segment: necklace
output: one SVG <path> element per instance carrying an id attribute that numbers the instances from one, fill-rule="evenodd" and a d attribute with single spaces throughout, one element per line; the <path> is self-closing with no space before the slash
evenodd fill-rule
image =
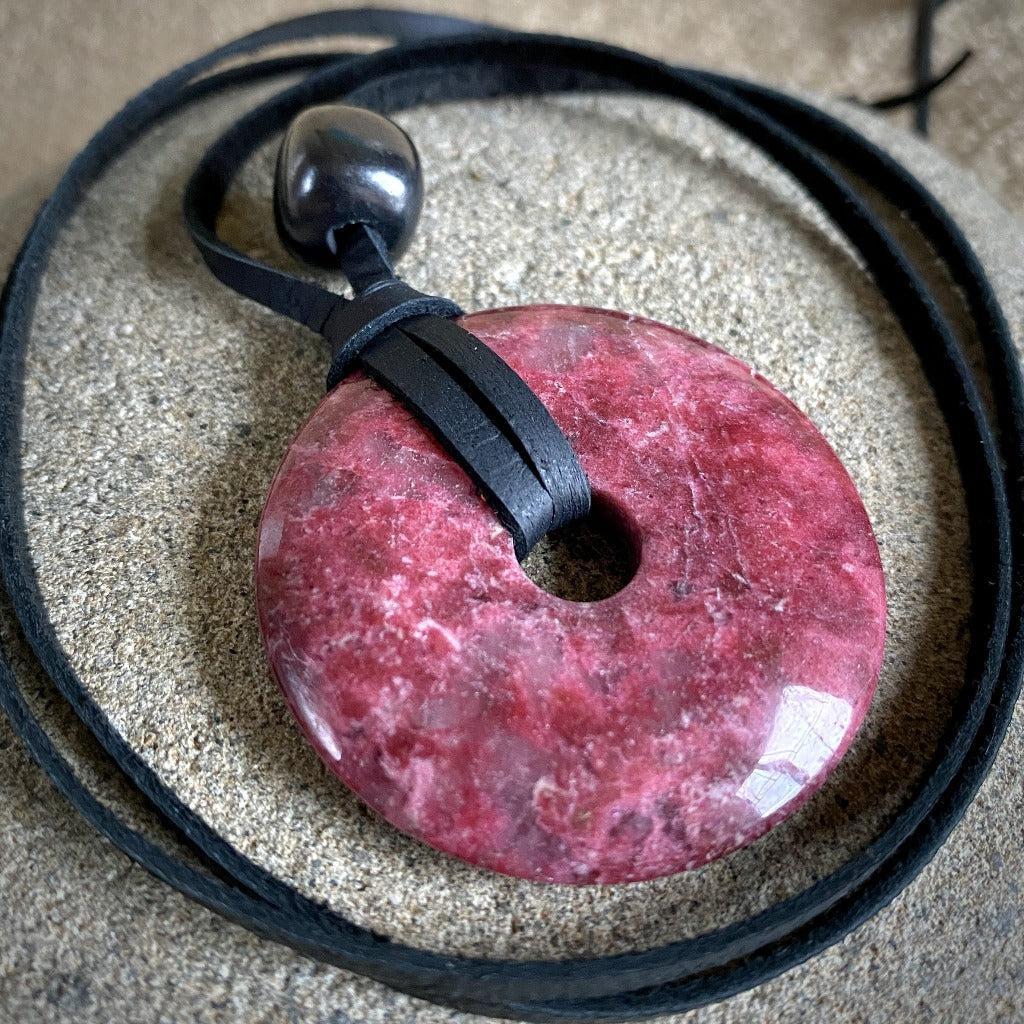
<path id="1" fill-rule="evenodd" d="M 317 907 L 225 845 L 164 790 L 89 708 L 48 633 L 17 523 L 17 444 L 4 447 L 3 566 L 12 602 L 45 668 L 126 772 L 218 871 L 212 874 L 175 859 L 118 820 L 82 787 L 29 711 L 5 665 L 0 692 L 6 710 L 33 752 L 73 803 L 120 847 L 182 891 L 261 932 L 316 956 L 445 1003 L 532 1019 L 610 1018 L 680 1010 L 757 983 L 835 940 L 894 895 L 922 866 L 956 821 L 989 765 L 1012 706 L 1020 674 L 1016 552 L 1009 533 L 1020 512 L 1018 494 L 1007 504 L 1006 475 L 1019 475 L 1021 394 L 1018 367 L 1001 313 L 976 258 L 950 217 L 904 169 L 848 128 L 812 107 L 749 83 L 668 67 L 622 51 L 570 40 L 500 34 L 414 43 L 365 58 L 289 57 L 197 78 L 218 62 L 268 44 L 356 28 L 413 38 L 437 30 L 425 16 L 338 11 L 272 27 L 176 72 L 133 101 L 76 160 L 34 226 L 4 291 L 5 409 L 17 404 L 18 368 L 44 254 L 86 184 L 144 127 L 165 113 L 222 87 L 286 70 L 320 68 L 306 81 L 238 125 L 197 172 L 197 230 L 209 262 L 234 259 L 208 230 L 234 169 L 255 144 L 311 105 L 341 98 L 350 104 L 396 108 L 425 99 L 614 85 L 660 91 L 698 104 L 756 142 L 803 183 L 856 246 L 917 350 L 948 421 L 968 497 L 976 584 L 967 682 L 952 732 L 922 787 L 873 846 L 812 888 L 748 921 L 660 949 L 603 960 L 532 964 L 439 956 L 380 940 Z M 973 378 L 927 288 L 862 203 L 808 146 L 869 181 L 906 211 L 960 285 L 989 360 L 999 441 L 990 433 Z M 250 264 L 249 272 L 288 313 L 310 308 L 302 280 L 283 288 L 280 272 Z M 466 25 L 446 21 L 444 31 L 465 31 Z"/>

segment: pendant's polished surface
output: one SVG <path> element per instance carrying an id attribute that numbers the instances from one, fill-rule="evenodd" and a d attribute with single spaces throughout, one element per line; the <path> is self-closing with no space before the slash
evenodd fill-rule
<path id="1" fill-rule="evenodd" d="M 621 313 L 573 307 L 537 306 L 473 313 L 459 322 L 506 360 L 536 392 L 573 444 L 599 504 L 636 547 L 637 572 L 621 591 L 601 601 L 579 604 L 549 594 L 524 575 L 507 534 L 466 476 L 407 410 L 362 375 L 348 378 L 325 398 L 293 442 L 272 485 L 260 526 L 256 577 L 258 606 L 270 665 L 303 729 L 330 768 L 390 823 L 433 846 L 481 866 L 530 879 L 567 883 L 633 881 L 697 867 L 755 839 L 804 804 L 845 752 L 865 715 L 880 671 L 885 633 L 885 590 L 878 548 L 855 486 L 824 438 L 792 403 L 741 362 L 677 329 Z"/>

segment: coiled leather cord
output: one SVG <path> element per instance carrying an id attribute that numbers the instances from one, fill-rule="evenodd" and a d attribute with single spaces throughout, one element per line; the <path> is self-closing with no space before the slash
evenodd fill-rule
<path id="1" fill-rule="evenodd" d="M 344 11 L 319 14 L 275 25 L 230 44 L 164 78 L 127 105 L 75 159 L 30 231 L 5 287 L 2 315 L 0 555 L 8 594 L 28 641 L 53 682 L 132 782 L 210 867 L 194 868 L 128 826 L 83 787 L 29 708 L 6 661 L 0 667 L 0 701 L 30 750 L 68 799 L 104 834 L 152 873 L 199 902 L 277 942 L 436 1002 L 479 1012 L 528 1020 L 617 1020 L 673 1012 L 725 997 L 778 974 L 839 939 L 898 893 L 931 857 L 960 816 L 990 765 L 1012 710 L 1022 668 L 1021 599 L 1022 450 L 1024 403 L 1018 363 L 1000 306 L 968 242 L 939 203 L 901 166 L 843 123 L 805 103 L 741 80 L 671 66 L 619 49 L 573 39 L 492 32 L 462 21 L 393 11 Z M 85 190 L 133 140 L 164 116 L 231 85 L 301 69 L 312 73 L 239 122 L 239 139 L 260 117 L 270 133 L 305 105 L 336 98 L 390 112 L 418 103 L 584 89 L 634 90 L 675 97 L 705 110 L 761 148 L 806 188 L 856 248 L 917 353 L 947 423 L 967 499 L 974 585 L 966 676 L 949 732 L 918 788 L 881 836 L 837 871 L 805 891 L 742 922 L 645 952 L 563 961 L 498 961 L 430 953 L 372 934 L 318 905 L 242 856 L 177 799 L 117 733 L 83 688 L 50 625 L 34 572 L 25 529 L 20 476 L 20 424 L 24 359 L 38 287 L 52 246 Z M 994 431 L 979 396 L 979 387 L 933 294 L 888 232 L 832 165 L 861 177 L 911 219 L 963 292 L 984 355 L 995 415 Z M 269 45 L 340 33 L 389 35 L 403 44 L 365 57 L 296 56 L 259 62 L 210 75 L 218 63 Z"/>

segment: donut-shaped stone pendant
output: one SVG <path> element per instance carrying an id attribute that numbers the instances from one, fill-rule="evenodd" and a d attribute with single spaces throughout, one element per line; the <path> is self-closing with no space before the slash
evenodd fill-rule
<path id="1" fill-rule="evenodd" d="M 401 404 L 363 375 L 350 376 L 327 396 L 295 438 L 271 487 L 259 529 L 257 600 L 270 665 L 299 723 L 330 769 L 396 828 L 471 863 L 524 878 L 562 883 L 625 883 L 695 868 L 751 841 L 805 804 L 847 749 L 868 708 L 882 662 L 886 597 L 879 553 L 865 509 L 847 472 L 820 433 L 793 404 L 741 361 L 677 329 L 622 313 L 573 307 L 535 306 L 473 313 L 459 322 L 510 364 L 542 400 L 570 441 L 589 479 L 597 507 L 633 545 L 636 573 L 617 594 L 588 604 L 558 598 L 530 581 L 515 557 L 511 539 L 465 473 Z"/>

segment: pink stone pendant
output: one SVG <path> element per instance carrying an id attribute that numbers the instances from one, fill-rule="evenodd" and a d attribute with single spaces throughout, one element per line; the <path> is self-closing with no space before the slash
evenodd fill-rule
<path id="1" fill-rule="evenodd" d="M 588 308 L 537 306 L 473 313 L 459 322 L 507 361 L 539 396 L 570 441 L 591 483 L 595 501 L 636 550 L 636 573 L 617 594 L 588 604 L 558 598 L 530 581 L 515 557 L 512 541 L 464 472 L 400 403 L 359 373 L 331 390 L 295 438 L 271 487 L 259 529 L 257 602 L 270 665 L 304 731 L 333 772 L 396 828 L 473 864 L 532 880 L 562 883 L 624 883 L 696 868 L 751 841 L 796 811 L 818 789 L 850 744 L 868 709 L 880 669 L 885 635 L 885 591 L 879 553 L 865 509 L 847 472 L 820 433 L 792 403 L 743 363 L 682 331 L 639 317 Z"/>

